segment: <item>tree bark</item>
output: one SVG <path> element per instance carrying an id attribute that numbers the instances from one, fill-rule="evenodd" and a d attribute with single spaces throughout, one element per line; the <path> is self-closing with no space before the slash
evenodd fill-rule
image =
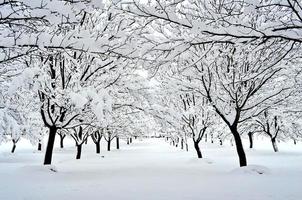
<path id="1" fill-rule="evenodd" d="M 207 134 L 205 134 L 205 142 L 207 142 Z"/>
<path id="2" fill-rule="evenodd" d="M 101 149 L 100 148 L 100 144 L 101 146 L 100 142 L 102 138 L 102 136 L 99 131 L 95 131 L 97 132 L 94 132 L 91 136 L 93 142 L 95 143 L 96 147 L 96 153 L 99 154 L 100 154 Z"/>
<path id="3" fill-rule="evenodd" d="M 57 129 L 56 127 L 50 127 L 49 130 L 49 134 L 48 141 L 45 154 L 44 165 L 50 165 L 52 160 L 53 149 L 56 135 Z"/>
<path id="4" fill-rule="evenodd" d="M 185 148 L 184 147 L 184 141 L 185 140 L 181 139 L 181 149 Z"/>
<path id="5" fill-rule="evenodd" d="M 194 147 L 196 151 L 198 158 L 202 158 L 202 155 L 199 147 L 198 142 L 195 142 L 194 140 Z"/>
<path id="6" fill-rule="evenodd" d="M 95 143 L 96 147 L 96 153 L 99 154 L 100 154 L 100 141 L 99 141 Z"/>
<path id="7" fill-rule="evenodd" d="M 60 138 L 60 148 L 64 148 L 64 138 L 67 136 L 59 134 Z"/>
<path id="8" fill-rule="evenodd" d="M 14 139 L 13 141 L 13 146 L 11 150 L 11 153 L 14 153 L 16 148 L 16 143 Z"/>
<path id="9" fill-rule="evenodd" d="M 250 132 L 248 134 L 249 140 L 249 144 L 250 142 L 249 148 L 253 148 L 253 134 L 254 133 Z"/>
<path id="10" fill-rule="evenodd" d="M 241 138 L 239 133 L 238 132 L 237 127 L 231 127 L 231 131 L 234 137 L 235 142 L 236 146 L 237 153 L 239 158 L 240 167 L 247 166 L 247 162 L 245 152 L 243 147 Z"/>
<path id="11" fill-rule="evenodd" d="M 129 138 L 127 138 L 127 145 L 129 145 Z"/>
<path id="12" fill-rule="evenodd" d="M 188 148 L 188 144 L 186 142 L 186 151 L 190 150 Z"/>
<path id="13" fill-rule="evenodd" d="M 116 148 L 119 149 L 119 137 L 116 137 Z"/>
<path id="14" fill-rule="evenodd" d="M 82 148 L 82 144 L 78 144 L 76 145 L 77 147 L 77 152 L 76 159 L 80 159 L 81 158 Z"/>
<path id="15" fill-rule="evenodd" d="M 42 145 L 40 141 L 38 144 L 38 151 L 41 151 L 42 149 Z"/>
<path id="16" fill-rule="evenodd" d="M 107 144 L 107 151 L 110 151 L 111 149 L 111 141 L 112 140 L 108 139 Z"/>
<path id="17" fill-rule="evenodd" d="M 278 148 L 276 141 L 276 139 L 275 138 L 271 138 L 271 140 L 274 152 L 278 152 L 279 151 Z"/>
<path id="18" fill-rule="evenodd" d="M 130 143 L 132 143 L 132 136 L 130 139 Z"/>

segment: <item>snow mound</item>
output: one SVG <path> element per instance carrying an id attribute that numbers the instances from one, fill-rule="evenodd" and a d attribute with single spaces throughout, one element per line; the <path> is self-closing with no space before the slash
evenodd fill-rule
<path id="1" fill-rule="evenodd" d="M 207 158 L 193 158 L 189 160 L 188 163 L 191 164 L 212 164 L 213 162 L 213 161 Z"/>
<path id="2" fill-rule="evenodd" d="M 232 174 L 254 174 L 258 175 L 269 174 L 271 173 L 269 169 L 266 167 L 258 165 L 248 165 L 248 166 L 237 168 L 231 171 Z"/>

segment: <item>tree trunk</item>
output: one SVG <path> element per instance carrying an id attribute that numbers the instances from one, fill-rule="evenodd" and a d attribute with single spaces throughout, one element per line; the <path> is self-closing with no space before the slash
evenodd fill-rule
<path id="1" fill-rule="evenodd" d="M 132 138 L 130 138 L 130 143 L 132 143 Z"/>
<path id="2" fill-rule="evenodd" d="M 181 139 L 181 149 L 185 148 L 184 147 L 184 141 L 185 140 Z"/>
<path id="3" fill-rule="evenodd" d="M 188 151 L 188 144 L 186 142 L 186 151 Z"/>
<path id="4" fill-rule="evenodd" d="M 116 148 L 119 149 L 119 137 L 116 137 Z"/>
<path id="5" fill-rule="evenodd" d="M 129 138 L 127 138 L 127 145 L 129 145 Z"/>
<path id="6" fill-rule="evenodd" d="M 42 149 L 42 145 L 40 141 L 38 144 L 38 151 L 41 151 Z"/>
<path id="7" fill-rule="evenodd" d="M 85 145 L 89 144 L 88 143 L 88 136 L 85 140 Z"/>
<path id="8" fill-rule="evenodd" d="M 274 152 L 278 152 L 279 151 L 278 148 L 276 141 L 276 139 L 275 138 L 271 138 L 271 140 Z"/>
<path id="9" fill-rule="evenodd" d="M 53 149 L 55 140 L 56 132 L 57 132 L 57 128 L 55 127 L 50 127 L 49 130 L 49 134 L 48 141 L 45 154 L 44 165 L 50 165 L 52 160 Z"/>
<path id="10" fill-rule="evenodd" d="M 111 141 L 112 140 L 108 139 L 107 144 L 107 151 L 110 151 L 111 149 Z"/>
<path id="11" fill-rule="evenodd" d="M 198 158 L 202 158 L 202 155 L 199 147 L 198 142 L 195 142 L 194 140 L 194 147 L 196 151 Z"/>
<path id="12" fill-rule="evenodd" d="M 76 145 L 77 147 L 77 152 L 76 159 L 80 159 L 81 158 L 82 148 L 82 144 L 78 144 Z"/>
<path id="13" fill-rule="evenodd" d="M 207 142 L 207 134 L 205 134 L 205 142 Z"/>
<path id="14" fill-rule="evenodd" d="M 219 139 L 220 144 L 222 147 L 223 144 L 222 139 Z"/>
<path id="15" fill-rule="evenodd" d="M 294 140 L 294 145 L 298 144 L 297 143 L 297 142 L 294 138 L 293 142 Z"/>
<path id="16" fill-rule="evenodd" d="M 100 141 L 99 141 L 95 143 L 96 147 L 96 153 L 99 154 L 100 154 Z"/>
<path id="17" fill-rule="evenodd" d="M 240 167 L 247 166 L 247 162 L 245 152 L 243 147 L 241 138 L 239 133 L 238 132 L 237 127 L 232 127 L 231 130 L 232 134 L 233 134 L 236 146 L 237 153 L 239 158 Z"/>
<path id="18" fill-rule="evenodd" d="M 11 150 L 11 153 L 14 153 L 16 148 L 16 143 L 13 139 L 13 146 Z"/>
<path id="19" fill-rule="evenodd" d="M 66 136 L 65 135 L 61 135 L 60 133 L 60 148 L 64 148 L 64 139 Z"/>
<path id="20" fill-rule="evenodd" d="M 249 141 L 250 143 L 249 148 L 253 148 L 253 133 L 251 132 L 248 133 Z"/>
<path id="21" fill-rule="evenodd" d="M 211 134 L 211 143 L 214 143 L 213 136 L 213 134 Z"/>

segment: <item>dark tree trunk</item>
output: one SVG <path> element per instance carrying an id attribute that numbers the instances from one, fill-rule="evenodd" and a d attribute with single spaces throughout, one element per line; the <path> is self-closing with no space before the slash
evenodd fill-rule
<path id="1" fill-rule="evenodd" d="M 13 146 L 11 150 L 11 153 L 14 153 L 16 148 L 16 143 L 14 139 L 13 141 Z"/>
<path id="2" fill-rule="evenodd" d="M 64 139 L 66 136 L 67 135 L 63 135 L 59 134 L 60 138 L 60 148 L 64 148 Z"/>
<path id="3" fill-rule="evenodd" d="M 88 136 L 85 140 L 85 145 L 89 144 L 88 143 Z"/>
<path id="4" fill-rule="evenodd" d="M 297 143 L 297 142 L 294 138 L 293 142 L 294 140 L 294 145 L 298 144 Z"/>
<path id="5" fill-rule="evenodd" d="M 175 145 L 175 141 L 173 139 L 172 144 L 174 147 Z"/>
<path id="6" fill-rule="evenodd" d="M 199 147 L 198 142 L 195 142 L 194 140 L 194 147 L 196 151 L 198 158 L 202 158 L 202 155 Z"/>
<path id="7" fill-rule="evenodd" d="M 38 144 L 38 151 L 41 151 L 42 149 L 42 145 L 40 141 Z"/>
<path id="8" fill-rule="evenodd" d="M 190 150 L 188 148 L 188 144 L 186 142 L 186 151 Z"/>
<path id="9" fill-rule="evenodd" d="M 253 134 L 254 133 L 250 132 L 248 134 L 249 140 L 249 144 L 250 142 L 249 148 L 253 148 Z"/>
<path id="10" fill-rule="evenodd" d="M 127 138 L 127 145 L 131 144 L 129 142 L 129 138 Z"/>
<path id="11" fill-rule="evenodd" d="M 97 132 L 94 132 L 91 136 L 93 142 L 95 143 L 96 147 L 96 153 L 99 154 L 100 154 L 101 149 L 100 148 L 100 144 L 101 146 L 100 142 L 102 138 L 102 136 L 99 131 L 95 131 Z"/>
<path id="12" fill-rule="evenodd" d="M 245 152 L 243 147 L 241 138 L 239 133 L 238 132 L 237 127 L 231 127 L 231 131 L 234 137 L 235 142 L 236 146 L 237 153 L 239 158 L 240 167 L 247 166 L 247 162 Z"/>
<path id="13" fill-rule="evenodd" d="M 48 141 L 45 154 L 44 165 L 50 165 L 52 160 L 53 149 L 56 135 L 57 129 L 56 127 L 50 127 L 49 130 L 49 134 Z"/>
<path id="14" fill-rule="evenodd" d="M 132 143 L 132 138 L 130 138 L 130 143 Z"/>
<path id="15" fill-rule="evenodd" d="M 211 134 L 211 143 L 214 143 L 213 136 L 213 134 Z"/>
<path id="16" fill-rule="evenodd" d="M 119 149 L 119 137 L 116 137 L 116 148 Z"/>
<path id="17" fill-rule="evenodd" d="M 110 151 L 111 149 L 111 139 L 108 139 L 107 144 L 107 151 Z"/>
<path id="18" fill-rule="evenodd" d="M 181 139 L 181 149 L 185 148 L 184 147 L 184 141 L 185 140 Z"/>
<path id="19" fill-rule="evenodd" d="M 80 159 L 81 158 L 82 148 L 82 144 L 78 144 L 76 145 L 77 147 L 77 152 L 76 159 Z"/>
<path id="20" fill-rule="evenodd" d="M 278 148 L 276 141 L 276 139 L 275 138 L 271 138 L 271 140 L 274 152 L 278 152 L 279 151 Z"/>
<path id="21" fill-rule="evenodd" d="M 96 147 L 96 153 L 99 154 L 100 154 L 100 141 L 99 141 L 95 143 Z"/>
<path id="22" fill-rule="evenodd" d="M 60 148 L 64 148 L 64 138 L 60 138 Z"/>
<path id="23" fill-rule="evenodd" d="M 205 134 L 205 142 L 207 142 L 207 134 Z"/>
<path id="24" fill-rule="evenodd" d="M 219 139 L 220 144 L 222 147 L 223 143 L 222 139 Z"/>

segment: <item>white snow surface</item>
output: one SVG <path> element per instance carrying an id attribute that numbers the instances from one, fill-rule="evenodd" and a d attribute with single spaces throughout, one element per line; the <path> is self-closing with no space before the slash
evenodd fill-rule
<path id="1" fill-rule="evenodd" d="M 103 142 L 101 155 L 94 154 L 94 145 L 91 141 L 83 147 L 82 160 L 75 160 L 75 148 L 71 142 L 67 142 L 65 150 L 56 147 L 53 157 L 53 166 L 42 166 L 44 154 L 36 151 L 23 140 L 18 144 L 15 155 L 8 153 L 10 144 L 0 146 L 0 200 L 81 200 L 85 199 L 94 200 L 104 199 L 111 200 L 218 200 L 300 200 L 302 196 L 301 184 L 302 176 L 302 149 L 301 144 L 294 146 L 280 144 L 281 152 L 275 153 L 270 149 L 259 149 L 247 150 L 249 166 L 244 168 L 238 168 L 238 162 L 234 147 L 228 146 L 222 147 L 214 144 L 202 143 L 200 146 L 205 159 L 197 159 L 193 149 L 187 152 L 169 145 L 162 138 L 158 139 L 150 139 L 136 140 L 130 145 L 126 145 L 126 141 L 122 141 L 120 150 L 114 149 L 115 145 L 113 140 L 111 153 L 105 151 L 106 146 Z M 259 170 L 264 173 L 254 173 Z"/>

